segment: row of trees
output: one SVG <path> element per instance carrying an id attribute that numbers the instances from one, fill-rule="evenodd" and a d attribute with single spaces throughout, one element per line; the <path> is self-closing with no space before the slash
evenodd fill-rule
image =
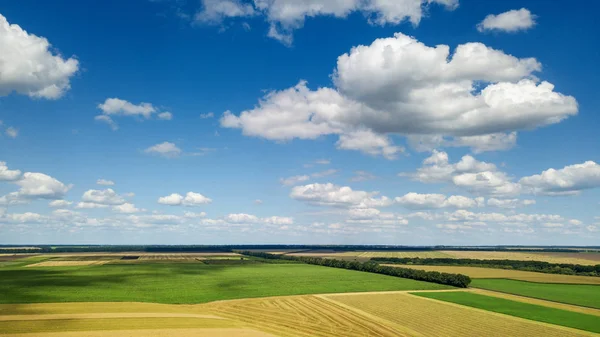
<path id="1" fill-rule="evenodd" d="M 271 254 L 263 252 L 241 251 L 237 252 L 247 256 L 259 257 L 265 259 L 291 260 L 316 265 L 354 270 L 381 274 L 423 281 L 430 282 L 458 287 L 465 288 L 470 284 L 471 280 L 468 276 L 460 274 L 440 273 L 441 272 L 417 270 L 408 268 L 403 268 L 383 266 L 373 262 L 363 262 L 321 258 L 319 257 L 293 256 L 278 254 Z"/>
<path id="2" fill-rule="evenodd" d="M 462 266 L 485 267 L 490 268 L 509 269 L 556 274 L 591 276 L 600 276 L 600 264 L 596 266 L 572 264 L 559 264 L 540 261 L 499 260 L 468 259 L 440 258 L 390 258 L 382 257 L 380 258 L 371 258 L 371 261 L 381 263 L 407 264 L 416 265 L 441 265 Z"/>

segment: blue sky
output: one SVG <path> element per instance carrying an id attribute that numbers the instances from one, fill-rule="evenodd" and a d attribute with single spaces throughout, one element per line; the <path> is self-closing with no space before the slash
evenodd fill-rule
<path id="1" fill-rule="evenodd" d="M 595 4 L 551 6 L 541 1 L 486 2 L 461 0 L 403 1 L 176 0 L 79 2 L 67 1 L 2 2 L 0 16 L 0 243 L 220 244 L 251 243 L 453 245 L 519 244 L 530 245 L 597 245 L 600 238 L 600 170 L 598 96 L 593 89 L 598 83 L 599 38 Z"/>

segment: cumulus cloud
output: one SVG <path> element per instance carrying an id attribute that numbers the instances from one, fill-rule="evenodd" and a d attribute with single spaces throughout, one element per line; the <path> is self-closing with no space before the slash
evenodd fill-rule
<path id="1" fill-rule="evenodd" d="M 42 173 L 27 172 L 23 174 L 22 178 L 14 182 L 16 184 L 21 188 L 17 191 L 19 197 L 26 198 L 57 199 L 61 199 L 70 189 L 73 185 L 67 185 L 52 177 Z"/>
<path id="2" fill-rule="evenodd" d="M 385 196 L 377 197 L 378 192 L 355 191 L 347 186 L 338 186 L 330 183 L 324 184 L 315 183 L 302 186 L 296 186 L 292 188 L 290 195 L 291 198 L 309 203 L 309 204 L 340 207 L 380 207 L 392 205 L 393 201 L 389 198 Z"/>
<path id="3" fill-rule="evenodd" d="M 113 189 L 109 188 L 104 190 L 97 190 L 91 189 L 85 192 L 82 197 L 82 201 L 86 203 L 92 203 L 102 205 L 123 205 L 126 201 L 123 196 L 118 195 Z"/>
<path id="4" fill-rule="evenodd" d="M 496 15 L 491 14 L 486 16 L 484 20 L 476 26 L 480 32 L 491 31 L 514 32 L 526 30 L 531 28 L 536 24 L 535 19 L 535 15 L 532 15 L 530 11 L 524 7 L 518 10 L 512 10 Z"/>
<path id="5" fill-rule="evenodd" d="M 56 52 L 47 39 L 29 33 L 16 24 L 10 24 L 4 16 L 0 15 L 0 51 L 1 49 L 0 59 L 0 97 L 14 92 L 36 98 L 57 99 L 70 89 L 70 78 L 76 74 L 79 68 L 79 62 L 73 57 L 66 59 Z"/>
<path id="6" fill-rule="evenodd" d="M 188 192 L 185 197 L 179 194 L 175 193 L 158 199 L 158 203 L 166 205 L 175 206 L 183 205 L 184 206 L 197 206 L 210 203 L 213 201 L 209 198 L 199 193 L 192 192 Z"/>
<path id="7" fill-rule="evenodd" d="M 110 206 L 107 204 L 100 204 L 92 202 L 79 202 L 75 207 L 75 208 L 80 209 L 90 209 L 103 208 L 107 208 Z"/>
<path id="8" fill-rule="evenodd" d="M 168 112 L 162 112 L 157 115 L 158 119 L 163 120 L 171 120 L 173 116 L 172 113 Z"/>
<path id="9" fill-rule="evenodd" d="M 62 208 L 70 206 L 72 203 L 71 201 L 63 200 L 54 200 L 49 203 L 50 208 L 51 207 L 55 207 L 59 208 L 62 207 Z"/>
<path id="10" fill-rule="evenodd" d="M 8 137 L 12 138 L 16 138 L 18 135 L 18 130 L 16 128 L 12 127 L 8 127 L 7 129 L 6 127 L 5 133 Z"/>
<path id="11" fill-rule="evenodd" d="M 458 6 L 458 0 L 350 0 L 338 1 L 310 0 L 306 1 L 288 0 L 255 0 L 253 5 L 237 0 L 203 0 L 203 9 L 195 15 L 195 22 L 212 25 L 221 25 L 226 18 L 250 17 L 257 15 L 264 16 L 269 25 L 268 36 L 286 45 L 290 45 L 293 40 L 293 31 L 303 27 L 306 19 L 321 16 L 330 16 L 338 18 L 345 18 L 353 12 L 361 12 L 367 19 L 370 24 L 377 25 L 384 25 L 389 24 L 396 25 L 406 20 L 417 26 L 423 15 L 423 7 L 431 3 L 437 3 L 452 11 Z"/>
<path id="12" fill-rule="evenodd" d="M 495 207 L 508 209 L 512 209 L 536 204 L 536 200 L 527 199 L 523 200 L 517 199 L 503 199 L 491 198 L 487 200 L 487 205 L 491 207 Z"/>
<path id="13" fill-rule="evenodd" d="M 154 145 L 144 150 L 145 153 L 152 154 L 156 154 L 168 158 L 174 158 L 179 156 L 183 151 L 173 143 L 169 142 L 164 142 L 159 144 Z"/>
<path id="14" fill-rule="evenodd" d="M 113 206 L 113 211 L 120 213 L 131 214 L 146 211 L 143 209 L 136 208 L 134 204 L 130 203 L 124 203 L 121 205 Z"/>
<path id="15" fill-rule="evenodd" d="M 470 146 L 475 152 L 508 149 L 516 142 L 516 131 L 533 129 L 556 123 L 578 113 L 578 106 L 575 98 L 554 91 L 554 84 L 539 80 L 532 74 L 541 70 L 541 64 L 534 58 L 518 58 L 480 43 L 459 44 L 452 53 L 448 45 L 428 46 L 411 37 L 397 32 L 394 37 L 377 39 L 370 45 L 357 46 L 339 57 L 333 75 L 334 88 L 309 89 L 305 80 L 291 88 L 267 93 L 253 109 L 243 111 L 237 116 L 227 110 L 221 119 L 221 126 L 241 129 L 243 134 L 278 141 L 297 139 L 314 139 L 327 135 L 338 135 L 337 148 L 358 150 L 370 154 L 393 158 L 403 150 L 391 142 L 389 135 L 420 136 L 452 137 L 449 142 L 454 146 Z"/>
<path id="16" fill-rule="evenodd" d="M 455 195 L 448 197 L 442 194 L 421 194 L 412 192 L 404 195 L 404 196 L 395 198 L 395 202 L 407 208 L 414 209 L 431 209 L 448 207 L 461 208 L 466 208 L 479 207 L 483 205 L 484 200 L 482 197 L 474 199 L 462 196 L 457 196 Z"/>
<path id="17" fill-rule="evenodd" d="M 115 185 L 115 183 L 113 181 L 104 179 L 98 179 L 96 183 L 96 184 L 100 185 L 109 186 Z"/>
<path id="18" fill-rule="evenodd" d="M 568 195 L 577 194 L 583 190 L 598 187 L 600 187 L 600 165 L 592 161 L 587 161 L 581 164 L 570 165 L 558 170 L 551 168 L 542 172 L 541 174 L 524 177 L 519 180 L 519 183 L 528 188 L 535 194 L 552 195 Z"/>
<path id="19" fill-rule="evenodd" d="M 21 176 L 21 171 L 19 170 L 12 170 L 8 169 L 6 162 L 1 162 L 0 160 L 0 181 L 13 181 L 17 180 L 22 177 Z"/>
<path id="20" fill-rule="evenodd" d="M 172 112 L 159 112 L 159 109 L 150 103 L 145 103 L 135 104 L 123 99 L 115 98 L 107 98 L 104 103 L 98 104 L 97 108 L 103 113 L 94 117 L 96 121 L 108 124 L 111 128 L 114 131 L 118 130 L 118 124 L 114 121 L 112 117 L 119 116 L 123 116 L 138 117 L 144 119 L 149 119 L 156 113 L 158 113 L 157 118 L 160 120 L 172 120 Z"/>

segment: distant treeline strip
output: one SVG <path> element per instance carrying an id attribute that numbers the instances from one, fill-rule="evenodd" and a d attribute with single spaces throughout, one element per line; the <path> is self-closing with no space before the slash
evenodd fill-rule
<path id="1" fill-rule="evenodd" d="M 459 266 L 485 267 L 490 268 L 508 269 L 556 274 L 576 275 L 585 276 L 600 276 L 600 264 L 593 266 L 573 264 L 559 264 L 540 261 L 499 260 L 469 259 L 437 258 L 401 258 L 375 257 L 370 260 L 379 263 L 405 264 L 418 265 L 436 265 Z"/>
<path id="2" fill-rule="evenodd" d="M 402 268 L 382 266 L 372 262 L 367 262 L 349 261 L 316 257 L 298 256 L 294 256 L 279 254 L 271 254 L 263 252 L 240 251 L 235 252 L 248 256 L 258 257 L 266 259 L 291 260 L 316 265 L 353 270 L 375 273 L 398 277 L 411 279 L 465 288 L 469 285 L 471 281 L 470 277 L 460 274 L 441 273 L 441 272 L 417 270 L 408 268 Z"/>
<path id="3" fill-rule="evenodd" d="M 151 252 L 227 252 L 233 250 L 265 249 L 280 250 L 322 250 L 345 251 L 409 251 L 413 252 L 446 250 L 455 251 L 500 251 L 523 252 L 568 252 L 577 253 L 578 251 L 564 247 L 545 246 L 533 247 L 503 246 L 402 246 L 376 245 L 221 245 L 217 246 L 213 245 L 51 245 L 35 245 L 25 248 L 22 246 L 0 245 L 0 253 L 28 253 L 35 252 L 39 253 L 108 252 L 126 252 L 130 251 Z M 600 247 L 593 247 L 580 247 L 580 251 L 597 251 Z"/>

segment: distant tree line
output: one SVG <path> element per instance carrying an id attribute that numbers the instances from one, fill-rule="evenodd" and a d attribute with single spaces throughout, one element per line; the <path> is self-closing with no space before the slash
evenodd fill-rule
<path id="1" fill-rule="evenodd" d="M 319 257 L 294 256 L 279 254 L 271 254 L 263 252 L 243 251 L 236 251 L 239 253 L 248 256 L 259 257 L 265 259 L 289 260 L 302 262 L 304 263 L 323 266 L 368 272 L 381 274 L 398 277 L 430 282 L 458 287 L 465 288 L 470 284 L 471 280 L 468 276 L 460 274 L 442 273 L 441 272 L 417 270 L 408 268 L 404 268 L 383 266 L 373 262 L 363 262 L 321 258 Z"/>
<path id="2" fill-rule="evenodd" d="M 600 276 L 600 265 L 559 264 L 540 261 L 499 260 L 469 259 L 439 258 L 397 258 L 376 257 L 371 259 L 371 261 L 379 263 L 406 264 L 415 265 L 435 265 L 458 266 L 467 266 L 518 270 L 557 274 L 591 276 Z"/>

